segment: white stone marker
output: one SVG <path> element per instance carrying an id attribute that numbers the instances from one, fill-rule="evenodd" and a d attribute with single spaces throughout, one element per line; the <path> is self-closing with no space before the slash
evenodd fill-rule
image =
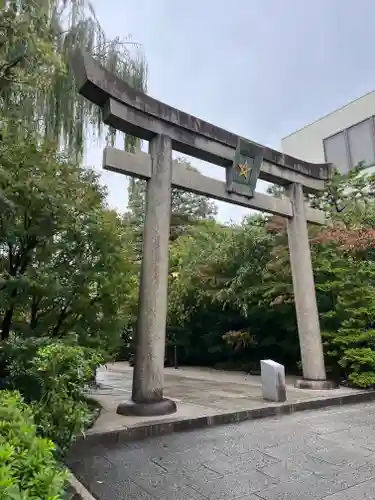
<path id="1" fill-rule="evenodd" d="M 261 360 L 261 374 L 263 397 L 266 400 L 277 402 L 282 402 L 286 401 L 285 369 L 284 366 L 272 360 Z"/>

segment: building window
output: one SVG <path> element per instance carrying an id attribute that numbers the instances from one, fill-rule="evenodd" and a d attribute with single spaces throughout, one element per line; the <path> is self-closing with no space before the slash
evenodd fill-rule
<path id="1" fill-rule="evenodd" d="M 323 143 L 325 156 L 325 160 L 331 163 L 342 173 L 346 173 L 360 163 L 362 163 L 367 166 L 371 166 L 375 164 L 375 146 L 374 123 L 373 118 L 369 118 L 364 121 L 357 124 L 330 137 L 324 139 Z"/>
<path id="2" fill-rule="evenodd" d="M 349 158 L 345 130 L 339 133 L 324 140 L 324 148 L 326 161 L 333 164 L 341 173 L 348 173 L 350 166 L 350 160 Z"/>
<path id="3" fill-rule="evenodd" d="M 351 163 L 351 167 L 354 167 L 363 162 L 367 166 L 372 166 L 375 162 L 375 158 L 373 128 L 372 118 L 365 121 L 355 125 L 348 129 L 348 139 Z"/>

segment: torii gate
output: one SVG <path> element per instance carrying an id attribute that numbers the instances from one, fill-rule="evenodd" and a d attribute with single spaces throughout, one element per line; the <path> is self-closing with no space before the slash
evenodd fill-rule
<path id="1" fill-rule="evenodd" d="M 132 400 L 121 403 L 116 412 L 126 415 L 161 415 L 176 412 L 176 403 L 163 397 L 165 336 L 167 307 L 168 266 L 168 249 L 172 186 L 219 200 L 286 217 L 303 374 L 303 378 L 295 386 L 302 388 L 325 389 L 333 387 L 326 377 L 307 227 L 307 223 L 325 224 L 324 213 L 311 208 L 305 203 L 304 194 L 323 190 L 332 170 L 330 164 L 314 164 L 300 160 L 247 140 L 167 105 L 130 87 L 127 83 L 105 69 L 89 55 L 76 51 L 72 59 L 72 66 L 80 94 L 103 109 L 103 123 L 149 142 L 149 154 L 142 153 L 132 154 L 109 147 L 105 148 L 103 165 L 105 169 L 147 180 L 146 209 L 143 238 L 143 252 L 139 295 L 140 299 L 136 338 L 136 352 L 133 379 Z M 226 168 L 226 183 L 186 169 L 172 161 L 172 149 Z M 256 192 L 255 187 L 258 178 L 286 187 L 287 198 L 280 199 Z"/>

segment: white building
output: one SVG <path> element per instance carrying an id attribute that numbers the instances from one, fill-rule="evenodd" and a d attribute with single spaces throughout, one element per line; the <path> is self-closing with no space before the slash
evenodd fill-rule
<path id="1" fill-rule="evenodd" d="M 373 91 L 326 115 L 312 123 L 283 138 L 281 146 L 283 152 L 292 156 L 305 160 L 315 162 L 332 162 L 343 174 L 361 162 L 369 166 L 375 166 L 375 91 Z"/>

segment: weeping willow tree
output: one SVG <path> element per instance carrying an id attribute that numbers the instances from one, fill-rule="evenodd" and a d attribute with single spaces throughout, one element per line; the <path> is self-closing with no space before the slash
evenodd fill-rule
<path id="1" fill-rule="evenodd" d="M 30 127 L 45 136 L 52 137 L 62 145 L 66 151 L 80 157 L 83 153 L 85 138 L 88 132 L 97 137 L 103 135 L 103 127 L 99 108 L 78 95 L 73 74 L 69 64 L 69 54 L 77 47 L 83 48 L 97 59 L 107 68 L 125 80 L 136 89 L 146 91 L 147 68 L 141 47 L 129 40 L 107 39 L 91 5 L 87 0 L 0 0 L 0 112 L 3 120 L 11 115 L 14 122 L 15 115 L 19 122 Z M 125 147 L 130 150 L 136 146 L 136 140 L 131 137 L 125 137 Z M 109 131 L 109 135 L 114 138 L 114 131 Z"/>

